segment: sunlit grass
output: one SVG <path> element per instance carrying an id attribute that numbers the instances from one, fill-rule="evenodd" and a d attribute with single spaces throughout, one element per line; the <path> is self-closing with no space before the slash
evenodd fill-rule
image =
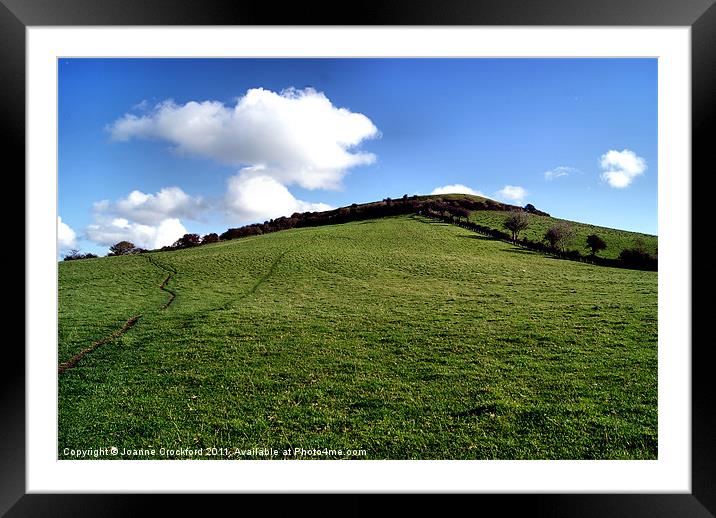
<path id="1" fill-rule="evenodd" d="M 145 448 L 297 448 L 366 449 L 365 459 L 506 459 L 657 458 L 657 274 L 559 260 L 483 237 L 455 226 L 408 216 L 314 228 L 298 229 L 180 251 L 153 254 L 155 260 L 178 271 L 168 286 L 178 295 L 169 308 L 160 310 L 168 295 L 157 287 L 167 275 L 141 256 L 60 263 L 60 357 L 140 311 L 140 321 L 116 342 L 103 345 L 59 378 L 59 450 L 94 447 Z"/>

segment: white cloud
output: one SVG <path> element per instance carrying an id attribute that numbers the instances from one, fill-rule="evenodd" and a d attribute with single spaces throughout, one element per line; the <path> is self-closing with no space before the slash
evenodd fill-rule
<path id="1" fill-rule="evenodd" d="M 148 109 L 149 108 L 149 104 L 147 100 L 145 99 L 132 106 L 132 110 L 139 111 L 144 111 Z"/>
<path id="2" fill-rule="evenodd" d="M 263 221 L 283 216 L 289 216 L 295 212 L 318 211 L 330 210 L 332 207 L 324 203 L 311 203 L 296 199 L 283 184 L 271 176 L 264 174 L 261 168 L 248 168 L 229 178 L 224 204 L 227 212 L 231 215 L 232 219 L 242 223 L 249 222 Z"/>
<path id="3" fill-rule="evenodd" d="M 200 197 L 191 197 L 178 187 L 167 187 L 154 194 L 148 194 L 135 190 L 125 197 L 118 200 L 113 203 L 108 200 L 102 200 L 93 204 L 94 222 L 85 229 L 86 238 L 99 245 L 110 246 L 120 241 L 129 241 L 142 248 L 154 249 L 171 244 L 188 232 L 179 218 L 198 219 L 208 207 Z"/>
<path id="4" fill-rule="evenodd" d="M 345 108 L 336 108 L 324 94 L 311 89 L 300 90 L 290 89 L 278 93 L 260 88 L 251 89 L 231 107 L 217 101 L 189 102 L 181 106 L 168 99 L 156 106 L 149 114 L 140 116 L 128 113 L 108 126 L 112 138 L 120 141 L 137 138 L 166 140 L 175 146 L 177 152 L 206 157 L 225 164 L 262 168 L 263 175 L 272 177 L 283 185 L 295 184 L 308 189 L 337 189 L 349 168 L 375 162 L 375 155 L 354 149 L 365 140 L 379 136 L 378 130 L 369 118 L 362 114 L 352 112 Z"/>
<path id="5" fill-rule="evenodd" d="M 523 187 L 519 186 L 505 185 L 502 189 L 497 192 L 498 197 L 505 199 L 509 201 L 521 203 L 527 195 L 528 193 Z"/>
<path id="6" fill-rule="evenodd" d="M 178 187 L 168 187 L 161 189 L 157 194 L 146 194 L 138 190 L 132 191 L 127 197 L 119 199 L 115 203 L 111 203 L 107 200 L 103 200 L 94 204 L 95 213 L 113 214 L 145 225 L 155 225 L 166 219 L 178 218 L 199 219 L 208 206 L 201 197 L 192 197 Z"/>
<path id="7" fill-rule="evenodd" d="M 62 221 L 61 217 L 58 215 L 57 222 L 57 237 L 58 243 L 60 250 L 69 250 L 75 248 L 77 244 L 76 235 L 75 231 L 68 225 Z"/>
<path id="8" fill-rule="evenodd" d="M 430 195 L 449 194 L 467 194 L 484 197 L 485 195 L 481 192 L 473 189 L 462 184 L 453 184 L 434 188 Z"/>
<path id="9" fill-rule="evenodd" d="M 171 219 L 167 219 L 163 221 L 156 227 L 156 231 L 154 237 L 154 249 L 173 244 L 178 239 L 188 232 L 178 219 L 173 218 Z"/>
<path id="10" fill-rule="evenodd" d="M 647 168 L 646 160 L 630 150 L 625 149 L 621 151 L 611 150 L 601 156 L 600 163 L 603 170 L 601 178 L 614 188 L 625 188 L 631 184 L 634 178 L 644 173 Z"/>
<path id="11" fill-rule="evenodd" d="M 545 180 L 551 181 L 563 177 L 569 176 L 570 174 L 578 172 L 576 168 L 568 166 L 558 166 L 551 170 L 544 173 Z"/>
<path id="12" fill-rule="evenodd" d="M 153 249 L 172 244 L 187 232 L 179 219 L 173 218 L 164 219 L 157 225 L 148 225 L 132 222 L 124 218 L 108 218 L 99 216 L 95 222 L 87 227 L 85 232 L 88 239 L 100 245 L 110 246 L 122 241 L 128 241 L 142 248 Z"/>

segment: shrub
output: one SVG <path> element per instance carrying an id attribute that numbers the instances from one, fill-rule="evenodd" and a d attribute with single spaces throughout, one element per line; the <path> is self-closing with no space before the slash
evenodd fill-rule
<path id="1" fill-rule="evenodd" d="M 549 216 L 549 214 L 543 211 L 538 210 L 533 204 L 528 203 L 524 208 L 525 211 L 532 214 L 540 215 L 545 216 Z"/>
<path id="2" fill-rule="evenodd" d="M 467 209 L 462 207 L 456 207 L 452 209 L 452 214 L 457 217 L 466 219 L 469 217 L 470 213 L 471 212 Z"/>
<path id="3" fill-rule="evenodd" d="M 619 256 L 619 259 L 625 267 L 649 270 L 656 270 L 658 262 L 657 257 L 645 251 L 643 242 L 636 241 L 634 247 L 622 250 Z"/>
<path id="4" fill-rule="evenodd" d="M 214 233 L 209 233 L 211 234 L 204 235 L 201 240 L 201 244 L 207 244 L 219 242 L 219 238 L 218 234 Z"/>
<path id="5" fill-rule="evenodd" d="M 136 252 L 136 248 L 133 243 L 126 241 L 121 241 L 110 247 L 108 256 L 115 256 L 128 255 Z"/>
<path id="6" fill-rule="evenodd" d="M 607 248 L 605 241 L 599 236 L 595 234 L 592 234 L 586 237 L 586 248 L 591 248 L 591 255 L 595 256 L 598 252 Z"/>
<path id="7" fill-rule="evenodd" d="M 198 246 L 201 242 L 200 236 L 197 234 L 186 234 L 180 238 L 173 244 L 173 248 L 188 248 Z"/>
<path id="8" fill-rule="evenodd" d="M 89 253 L 84 254 L 80 253 L 78 249 L 70 249 L 67 253 L 63 255 L 63 260 L 66 261 L 85 259 L 96 258 L 99 256 Z"/>

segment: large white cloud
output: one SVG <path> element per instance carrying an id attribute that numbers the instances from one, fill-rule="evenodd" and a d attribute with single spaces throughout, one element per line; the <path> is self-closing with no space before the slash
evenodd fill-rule
<path id="1" fill-rule="evenodd" d="M 430 193 L 431 195 L 448 194 L 467 194 L 484 197 L 485 196 L 482 192 L 473 189 L 462 184 L 451 184 L 448 185 L 437 187 Z"/>
<path id="2" fill-rule="evenodd" d="M 283 216 L 289 216 L 295 212 L 318 211 L 330 210 L 332 207 L 324 203 L 310 203 L 295 198 L 283 184 L 271 176 L 265 174 L 261 168 L 248 168 L 229 178 L 224 203 L 226 211 L 230 214 L 233 220 L 244 223 L 262 221 Z"/>
<path id="3" fill-rule="evenodd" d="M 62 218 L 58 215 L 57 222 L 57 235 L 58 245 L 61 250 L 69 250 L 75 248 L 77 244 L 77 237 L 75 232 L 70 226 L 63 222 L 62 223 Z"/>
<path id="4" fill-rule="evenodd" d="M 192 197 L 178 187 L 169 187 L 161 189 L 157 194 L 147 194 L 137 190 L 132 191 L 129 195 L 111 204 L 107 199 L 94 204 L 95 213 L 112 214 L 139 223 L 149 225 L 155 225 L 167 219 L 180 218 L 199 219 L 208 206 L 201 197 Z"/>
<path id="5" fill-rule="evenodd" d="M 521 203 L 528 194 L 527 190 L 520 186 L 505 185 L 502 189 L 497 192 L 498 197 L 505 199 L 509 201 Z"/>
<path id="6" fill-rule="evenodd" d="M 173 244 L 179 238 L 188 232 L 178 218 L 166 218 L 157 225 L 147 225 L 129 221 L 124 218 L 107 218 L 99 216 L 94 223 L 86 228 L 85 233 L 88 239 L 100 245 L 110 246 L 122 241 L 128 241 L 141 248 L 154 249 Z"/>
<path id="7" fill-rule="evenodd" d="M 601 178 L 614 188 L 625 188 L 631 184 L 634 178 L 644 173 L 647 168 L 646 160 L 629 149 L 625 149 L 621 151 L 611 150 L 601 156 L 600 163 L 603 170 Z"/>
<path id="8" fill-rule="evenodd" d="M 173 144 L 178 152 L 210 158 L 225 164 L 262 168 L 264 176 L 270 176 L 284 185 L 296 184 L 307 189 L 334 189 L 340 187 L 342 179 L 349 168 L 374 162 L 375 155 L 355 149 L 364 140 L 379 136 L 378 130 L 371 120 L 361 113 L 354 113 L 345 108 L 336 108 L 324 94 L 309 88 L 304 90 L 289 89 L 278 93 L 260 88 L 251 89 L 231 107 L 217 101 L 189 102 L 181 106 L 170 100 L 159 104 L 147 115 L 126 114 L 107 127 L 113 139 L 122 141 L 137 138 L 165 140 Z"/>

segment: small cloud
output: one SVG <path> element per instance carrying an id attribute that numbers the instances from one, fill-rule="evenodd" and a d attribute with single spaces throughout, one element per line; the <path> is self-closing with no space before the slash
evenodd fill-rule
<path id="1" fill-rule="evenodd" d="M 76 235 L 75 231 L 68 225 L 62 221 L 61 217 L 58 216 L 57 221 L 57 240 L 60 250 L 69 250 L 75 248 L 77 244 Z"/>
<path id="2" fill-rule="evenodd" d="M 514 202 L 521 203 L 528 194 L 527 190 L 520 186 L 505 185 L 501 190 L 497 192 L 498 197 L 504 199 Z"/>
<path id="3" fill-rule="evenodd" d="M 629 186 L 636 177 L 644 173 L 647 168 L 646 160 L 629 149 L 625 149 L 621 151 L 611 150 L 601 156 L 600 164 L 603 171 L 601 175 L 602 180 L 606 181 L 612 188 L 625 188 Z"/>
<path id="4" fill-rule="evenodd" d="M 570 174 L 577 173 L 579 169 L 569 166 L 558 166 L 551 170 L 544 173 L 545 180 L 550 181 L 563 177 L 569 176 Z"/>
<path id="5" fill-rule="evenodd" d="M 296 212 L 319 211 L 331 210 L 331 206 L 324 203 L 312 203 L 295 198 L 288 188 L 272 176 L 264 174 L 261 168 L 247 168 L 229 178 L 224 203 L 225 210 L 236 223 L 244 223 L 262 221 L 290 215 Z"/>
<path id="6" fill-rule="evenodd" d="M 133 111 L 145 111 L 149 108 L 149 104 L 147 100 L 145 99 L 134 105 L 132 108 Z"/>
<path id="7" fill-rule="evenodd" d="M 484 197 L 485 196 L 482 192 L 473 189 L 462 184 L 451 184 L 446 186 L 437 187 L 430 193 L 431 195 L 450 194 L 467 194 Z"/>

